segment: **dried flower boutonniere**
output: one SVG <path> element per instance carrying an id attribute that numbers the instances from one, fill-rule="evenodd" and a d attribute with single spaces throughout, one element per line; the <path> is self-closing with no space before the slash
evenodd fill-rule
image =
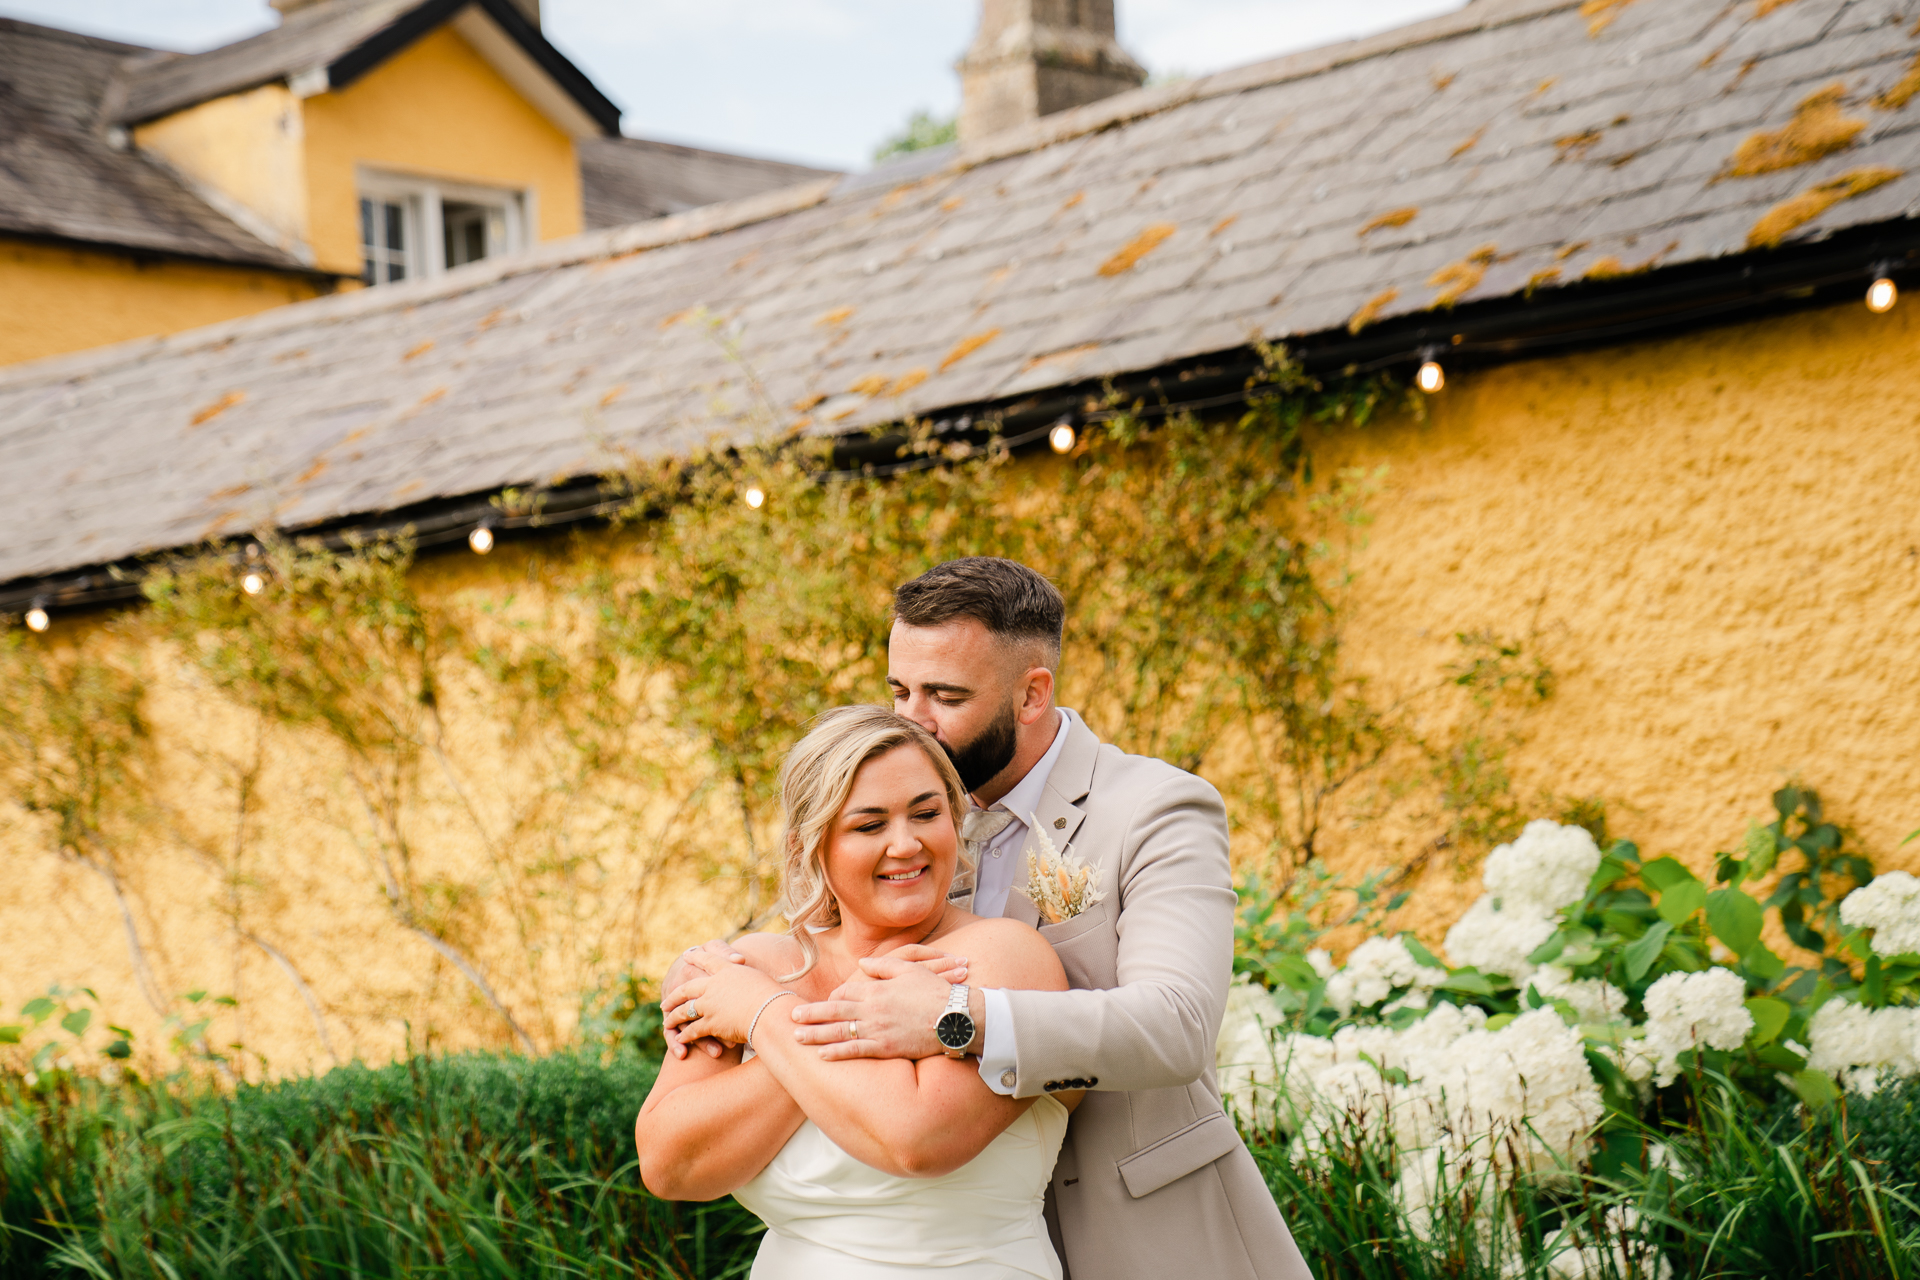
<path id="1" fill-rule="evenodd" d="M 1092 885 L 1092 868 L 1076 855 L 1058 852 L 1037 816 L 1029 815 L 1028 822 L 1030 841 L 1026 851 L 1030 874 L 1027 892 L 1048 924 L 1057 924 L 1075 917 L 1102 900 L 1106 896 Z"/>

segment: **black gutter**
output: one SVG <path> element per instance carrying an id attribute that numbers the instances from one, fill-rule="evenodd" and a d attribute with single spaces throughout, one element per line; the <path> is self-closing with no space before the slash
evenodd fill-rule
<path id="1" fill-rule="evenodd" d="M 1862 299 L 1868 283 L 1881 274 L 1920 287 L 1920 220 L 1904 220 L 1838 233 L 1818 242 L 1602 280 L 1578 282 L 1543 291 L 1398 318 L 1353 334 L 1343 329 L 1296 338 L 1287 347 L 1307 373 L 1324 377 L 1411 367 L 1430 356 L 1453 372 L 1783 315 Z M 1084 380 L 1035 393 L 948 407 L 924 422 L 937 438 L 1019 450 L 1044 448 L 1047 434 L 1056 424 L 1082 425 L 1105 417 L 1109 389 L 1148 417 L 1177 412 L 1232 413 L 1263 392 L 1253 381 L 1263 362 L 1254 347 L 1242 346 L 1108 379 Z M 617 486 L 596 478 L 531 491 L 534 509 L 507 513 L 493 501 L 494 491 L 431 501 L 286 532 L 340 549 L 351 541 L 409 530 L 421 550 L 456 547 L 482 522 L 497 532 L 561 528 L 605 519 L 629 504 Z M 146 565 L 174 553 L 161 553 L 0 586 L 0 614 L 17 614 L 34 605 L 63 610 L 107 606 L 137 599 Z M 823 481 L 895 474 L 943 464 L 940 453 L 903 457 L 906 433 L 865 431 L 837 438 Z M 239 564 L 243 544 L 228 546 Z"/>

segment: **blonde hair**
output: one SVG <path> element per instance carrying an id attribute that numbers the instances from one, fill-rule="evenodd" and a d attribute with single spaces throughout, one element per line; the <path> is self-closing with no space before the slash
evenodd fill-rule
<path id="1" fill-rule="evenodd" d="M 935 739 L 921 727 L 883 707 L 866 705 L 833 709 L 818 715 L 806 735 L 788 751 L 779 776 L 785 829 L 782 895 L 791 933 L 803 952 L 802 967 L 780 979 L 788 982 L 809 972 L 818 961 L 813 930 L 840 924 L 840 907 L 824 873 L 828 830 L 848 799 L 859 767 L 907 744 L 921 749 L 941 777 L 956 829 L 965 810 L 965 789 L 951 761 Z"/>

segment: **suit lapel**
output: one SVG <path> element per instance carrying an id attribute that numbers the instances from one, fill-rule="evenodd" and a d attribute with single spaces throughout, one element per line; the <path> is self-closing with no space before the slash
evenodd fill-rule
<path id="1" fill-rule="evenodd" d="M 1076 717 L 1066 723 L 1068 738 L 1049 776 L 1035 814 L 1055 848 L 1065 852 L 1087 816 L 1081 804 L 1089 794 L 1100 742 L 1097 736 Z M 1038 923 L 1038 910 L 1017 886 L 1009 894 L 1003 916 L 1019 918 L 1030 925 Z M 1081 854 L 1090 865 L 1095 865 L 1098 859 Z"/>

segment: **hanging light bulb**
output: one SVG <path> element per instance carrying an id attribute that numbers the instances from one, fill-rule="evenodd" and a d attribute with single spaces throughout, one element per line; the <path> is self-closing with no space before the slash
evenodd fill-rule
<path id="1" fill-rule="evenodd" d="M 483 524 L 478 526 L 470 532 L 468 540 L 471 549 L 475 554 L 485 555 L 492 549 L 495 543 L 494 534 L 488 525 Z"/>
<path id="2" fill-rule="evenodd" d="M 264 576 L 257 572 L 249 572 L 243 579 L 242 584 L 244 591 L 250 595 L 258 595 L 263 591 L 266 584 Z"/>
<path id="3" fill-rule="evenodd" d="M 1882 276 L 1873 281 L 1866 293 L 1866 304 L 1873 313 L 1884 313 L 1892 309 L 1898 299 L 1898 291 L 1894 282 L 1888 277 Z"/>
<path id="4" fill-rule="evenodd" d="M 43 607 L 36 603 L 26 612 L 24 620 L 29 629 L 37 633 L 42 633 L 48 630 L 50 623 L 50 618 L 47 612 Z"/>
<path id="5" fill-rule="evenodd" d="M 1425 393 L 1433 394 L 1442 390 L 1445 384 L 1445 376 L 1442 367 L 1436 360 L 1429 358 L 1420 365 L 1415 376 L 1416 386 Z"/>
<path id="6" fill-rule="evenodd" d="M 1075 429 L 1070 422 L 1063 420 L 1053 425 L 1048 434 L 1048 442 L 1053 451 L 1060 454 L 1065 454 L 1073 448 L 1077 438 Z"/>
<path id="7" fill-rule="evenodd" d="M 762 507 L 766 499 L 766 493 L 758 486 L 751 486 L 743 493 L 743 499 L 749 507 L 756 510 Z"/>

